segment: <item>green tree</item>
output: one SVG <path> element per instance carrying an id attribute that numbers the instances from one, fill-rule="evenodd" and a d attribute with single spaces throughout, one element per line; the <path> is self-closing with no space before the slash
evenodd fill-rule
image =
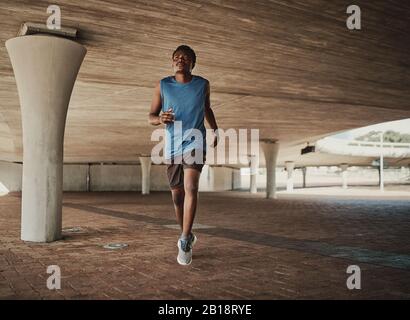
<path id="1" fill-rule="evenodd" d="M 391 130 L 389 130 L 384 133 L 383 140 L 383 142 L 392 143 L 410 143 L 410 134 L 406 134 L 398 132 Z M 366 134 L 360 136 L 355 138 L 355 140 L 361 141 L 378 142 L 380 141 L 380 133 L 381 132 L 372 130 Z"/>

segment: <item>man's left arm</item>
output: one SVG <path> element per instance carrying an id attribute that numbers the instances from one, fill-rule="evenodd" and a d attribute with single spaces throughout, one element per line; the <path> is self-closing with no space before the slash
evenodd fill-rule
<path id="1" fill-rule="evenodd" d="M 218 127 L 216 121 L 215 116 L 211 107 L 210 102 L 210 85 L 208 81 L 207 85 L 207 89 L 205 101 L 205 118 L 209 125 L 214 131 L 215 136 L 214 139 L 213 147 L 217 146 L 218 140 L 218 136 L 217 131 Z"/>

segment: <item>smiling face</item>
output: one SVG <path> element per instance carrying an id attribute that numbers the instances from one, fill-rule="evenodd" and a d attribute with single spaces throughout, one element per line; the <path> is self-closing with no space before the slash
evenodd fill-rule
<path id="1" fill-rule="evenodd" d="M 191 73 L 193 67 L 192 66 L 193 63 L 191 58 L 190 55 L 183 51 L 177 51 L 173 56 L 172 62 L 172 66 L 175 73 Z"/>

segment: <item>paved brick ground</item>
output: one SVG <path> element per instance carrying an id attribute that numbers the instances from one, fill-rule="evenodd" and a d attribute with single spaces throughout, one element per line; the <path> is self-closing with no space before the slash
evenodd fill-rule
<path id="1" fill-rule="evenodd" d="M 199 240 L 194 251 L 194 261 L 190 267 L 179 266 L 176 261 L 178 231 L 168 226 L 175 223 L 170 194 L 159 192 L 146 196 L 131 192 L 117 193 L 68 193 L 64 193 L 63 228 L 80 227 L 80 232 L 65 232 L 63 240 L 47 244 L 26 243 L 20 240 L 20 194 L 16 193 L 0 197 L 0 299 L 244 299 L 323 299 L 410 299 L 410 200 L 354 200 L 331 198 L 322 199 L 281 196 L 275 201 L 264 199 L 263 194 L 253 195 L 243 192 L 201 193 L 196 223 L 213 227 L 196 230 Z M 62 275 L 62 289 L 51 291 L 46 288 L 46 268 L 50 265 L 59 265 Z M 362 276 L 362 289 L 350 291 L 346 288 L 347 266 L 360 265 Z M 112 242 L 126 242 L 128 247 L 118 250 L 103 249 L 103 245 Z"/>

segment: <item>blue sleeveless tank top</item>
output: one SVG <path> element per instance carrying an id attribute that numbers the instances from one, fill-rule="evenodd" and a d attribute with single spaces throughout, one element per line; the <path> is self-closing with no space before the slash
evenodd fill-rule
<path id="1" fill-rule="evenodd" d="M 175 117 L 175 122 L 166 125 L 165 144 L 165 151 L 164 153 L 165 159 L 170 159 L 183 154 L 194 149 L 202 149 L 206 154 L 206 131 L 204 123 L 206 93 L 208 80 L 199 76 L 194 75 L 189 83 L 180 83 L 172 76 L 165 77 L 160 82 L 160 87 L 162 106 L 162 111 L 166 111 L 172 107 Z"/>

